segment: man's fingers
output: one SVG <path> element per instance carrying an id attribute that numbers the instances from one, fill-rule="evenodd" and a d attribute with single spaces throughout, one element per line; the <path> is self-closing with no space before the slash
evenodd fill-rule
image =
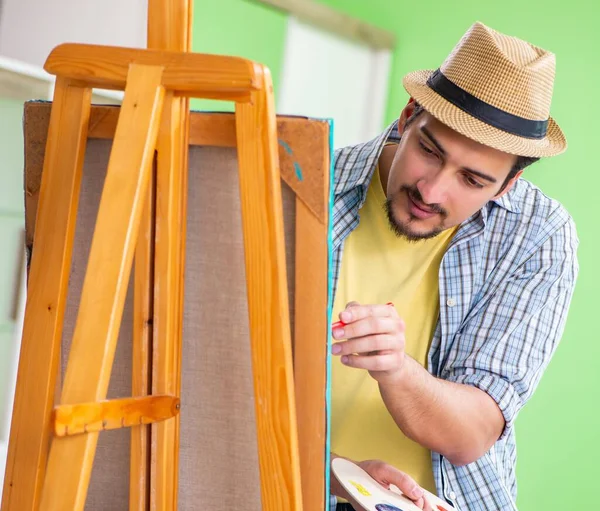
<path id="1" fill-rule="evenodd" d="M 337 339 L 349 339 L 368 336 L 374 334 L 383 334 L 404 331 L 405 326 L 403 321 L 398 317 L 391 317 L 372 316 L 347 324 L 335 325 L 332 331 L 333 337 Z"/>
<path id="2" fill-rule="evenodd" d="M 434 511 L 426 498 L 424 490 L 408 475 L 392 466 L 385 463 L 379 460 L 369 460 L 359 463 L 359 466 L 383 486 L 388 489 L 392 485 L 398 489 L 421 509 L 425 511 Z"/>
<path id="3" fill-rule="evenodd" d="M 345 310 L 340 313 L 340 320 L 346 323 L 352 322 L 372 316 L 397 317 L 397 313 L 394 307 L 390 304 L 382 305 L 378 304 L 368 305 L 361 305 L 356 302 L 349 302 Z"/>
<path id="4" fill-rule="evenodd" d="M 332 348 L 332 353 L 336 355 L 365 354 L 388 350 L 396 350 L 400 349 L 403 342 L 403 336 L 399 339 L 393 336 L 384 334 L 376 334 L 343 342 L 335 343 Z"/>
<path id="5" fill-rule="evenodd" d="M 365 356 L 353 355 L 346 355 L 342 356 L 341 360 L 344 365 L 355 368 L 363 369 L 374 372 L 395 370 L 398 366 L 398 352 L 385 352 L 382 354 Z"/>
<path id="6" fill-rule="evenodd" d="M 414 501 L 415 505 L 424 511 L 434 511 L 430 503 L 425 497 L 422 497 Z"/>
<path id="7" fill-rule="evenodd" d="M 383 466 L 386 473 L 382 474 L 388 483 L 393 484 L 409 498 L 414 501 L 424 498 L 424 493 L 420 486 L 416 482 L 416 481 L 406 474 L 397 469 L 387 464 Z"/>

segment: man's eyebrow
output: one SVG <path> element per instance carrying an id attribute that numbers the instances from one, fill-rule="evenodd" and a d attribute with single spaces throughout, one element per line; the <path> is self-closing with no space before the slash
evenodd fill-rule
<path id="1" fill-rule="evenodd" d="M 420 129 L 435 146 L 442 155 L 446 155 L 446 152 L 440 143 L 436 139 L 430 131 L 425 127 L 421 127 Z"/>
<path id="2" fill-rule="evenodd" d="M 440 143 L 426 127 L 421 127 L 420 129 L 444 157 L 447 153 Z M 463 167 L 464 170 L 474 175 L 479 177 L 492 183 L 496 183 L 497 179 L 490 175 L 480 171 L 466 167 Z"/>

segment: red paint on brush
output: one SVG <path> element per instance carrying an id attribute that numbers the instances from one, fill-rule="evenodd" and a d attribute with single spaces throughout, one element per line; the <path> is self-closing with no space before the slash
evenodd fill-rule
<path id="1" fill-rule="evenodd" d="M 332 329 L 342 327 L 348 324 L 340 320 L 332 324 Z M 392 302 L 388 302 L 386 305 L 394 307 L 394 305 Z"/>

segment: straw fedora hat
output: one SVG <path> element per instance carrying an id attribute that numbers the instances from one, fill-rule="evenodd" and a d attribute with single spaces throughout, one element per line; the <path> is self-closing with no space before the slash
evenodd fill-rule
<path id="1" fill-rule="evenodd" d="M 560 128 L 550 116 L 550 110 L 555 72 L 555 55 L 515 37 L 504 35 L 478 22 L 469 28 L 439 69 L 412 72 L 404 77 L 403 84 L 408 93 L 427 111 L 441 122 L 462 134 L 483 144 L 511 154 L 533 157 L 545 157 L 557 155 L 567 150 L 567 142 Z"/>

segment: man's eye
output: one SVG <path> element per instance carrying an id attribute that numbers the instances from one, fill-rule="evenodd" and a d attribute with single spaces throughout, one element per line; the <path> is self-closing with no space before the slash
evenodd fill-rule
<path id="1" fill-rule="evenodd" d="M 479 188 L 483 188 L 483 184 L 482 184 L 471 176 L 472 175 L 466 174 L 465 176 L 465 180 L 468 185 L 472 187 Z"/>
<path id="2" fill-rule="evenodd" d="M 424 144 L 420 141 L 419 140 L 419 144 L 421 148 L 425 153 L 429 154 L 433 154 L 435 153 Z"/>

